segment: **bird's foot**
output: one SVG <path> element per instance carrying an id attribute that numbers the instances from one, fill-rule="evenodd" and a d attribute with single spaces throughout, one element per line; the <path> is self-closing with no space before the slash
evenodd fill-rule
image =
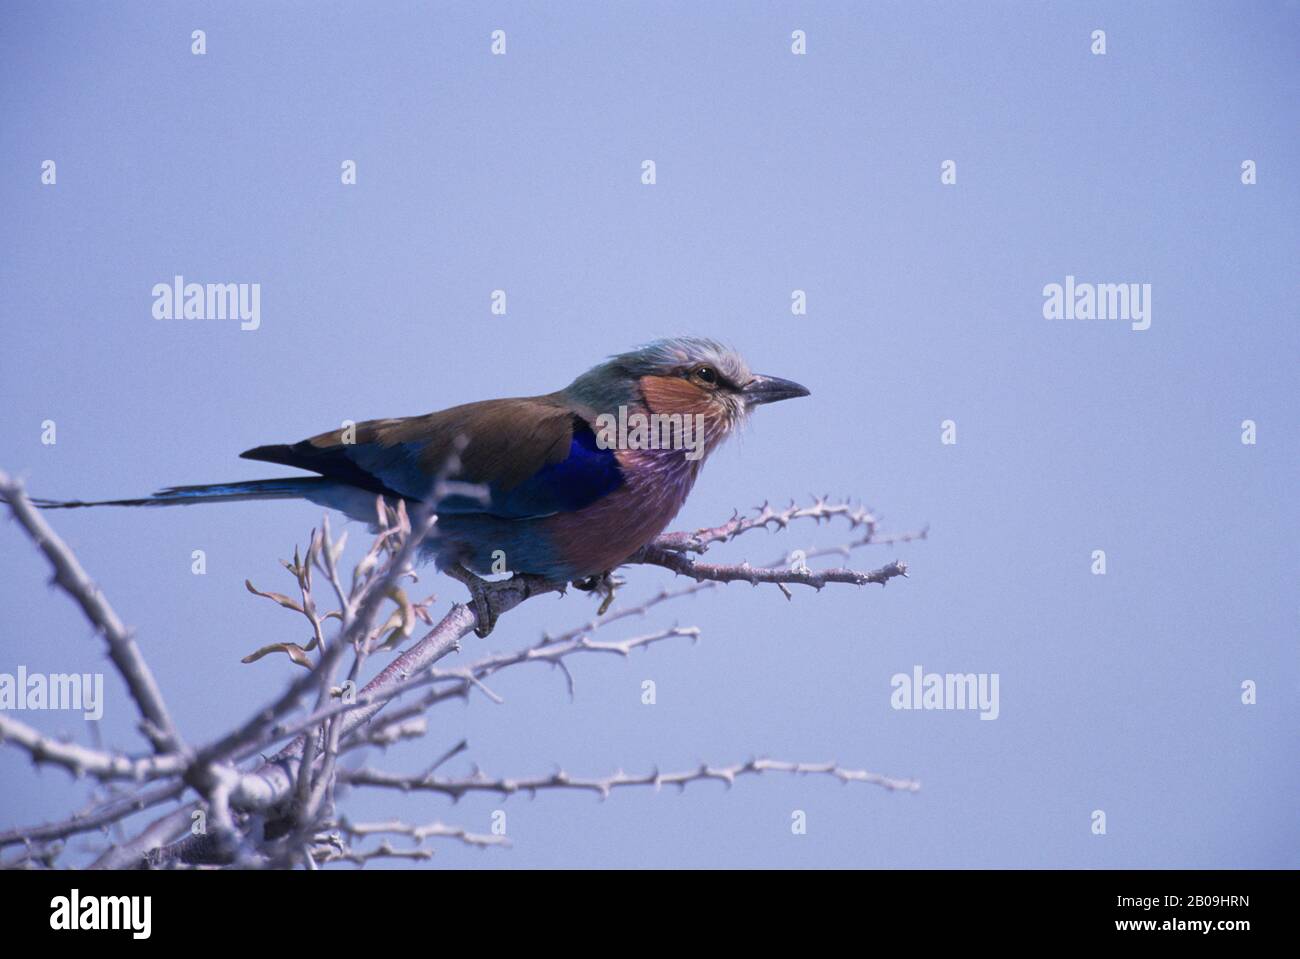
<path id="1" fill-rule="evenodd" d="M 490 584 L 471 571 L 460 565 L 448 567 L 445 572 L 465 585 L 469 591 L 476 618 L 475 634 L 480 638 L 484 638 L 490 634 L 495 626 L 498 614 L 492 602 Z"/>
<path id="2" fill-rule="evenodd" d="M 612 604 L 617 589 L 626 582 L 620 577 L 616 577 L 611 570 L 572 582 L 574 588 L 604 596 L 597 612 L 597 616 L 603 616 Z"/>
<path id="3" fill-rule="evenodd" d="M 564 592 L 564 584 L 538 575 L 515 572 L 509 580 L 487 581 L 462 565 L 458 564 L 442 570 L 448 575 L 464 584 L 469 592 L 476 619 L 475 634 L 481 638 L 488 636 L 493 630 L 499 617 L 497 595 L 501 593 L 515 594 L 506 600 L 508 609 L 533 596 L 552 591 Z"/>

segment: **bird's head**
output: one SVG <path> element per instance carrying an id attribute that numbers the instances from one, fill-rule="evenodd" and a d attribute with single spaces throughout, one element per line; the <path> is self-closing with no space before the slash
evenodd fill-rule
<path id="1" fill-rule="evenodd" d="M 777 377 L 752 373 L 740 354 L 712 340 L 693 336 L 657 340 L 632 351 L 614 356 L 580 376 L 565 392 L 600 414 L 616 413 L 621 405 L 664 416 L 702 416 L 710 449 L 743 423 L 756 406 L 809 394 L 809 390 L 794 382 Z"/>

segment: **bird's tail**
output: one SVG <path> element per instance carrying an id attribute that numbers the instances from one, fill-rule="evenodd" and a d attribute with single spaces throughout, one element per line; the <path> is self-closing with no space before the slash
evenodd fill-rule
<path id="1" fill-rule="evenodd" d="M 337 484 L 323 477 L 290 477 L 215 484 L 169 487 L 143 498 L 93 501 L 32 499 L 34 505 L 47 509 L 74 508 L 96 506 L 162 506 L 217 502 L 294 498 L 313 499 Z"/>

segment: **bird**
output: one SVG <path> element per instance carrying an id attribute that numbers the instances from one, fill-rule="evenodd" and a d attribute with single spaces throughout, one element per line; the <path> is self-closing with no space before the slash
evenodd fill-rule
<path id="1" fill-rule="evenodd" d="M 483 577 L 503 571 L 539 577 L 547 582 L 613 589 L 611 572 L 662 533 L 684 504 L 707 457 L 743 424 L 758 406 L 811 394 L 807 388 L 788 379 L 752 373 L 741 354 L 708 337 L 680 336 L 656 340 L 598 363 L 560 390 L 542 395 L 477 401 L 422 415 L 361 421 L 293 443 L 257 446 L 240 454 L 242 458 L 308 470 L 316 475 L 169 487 L 143 498 L 90 501 L 33 500 L 41 508 L 184 505 L 255 500 L 302 499 L 374 524 L 380 496 L 394 507 L 398 501 L 431 507 L 438 517 L 420 556 L 467 585 L 476 609 L 478 635 L 490 634 L 496 618 Z"/>

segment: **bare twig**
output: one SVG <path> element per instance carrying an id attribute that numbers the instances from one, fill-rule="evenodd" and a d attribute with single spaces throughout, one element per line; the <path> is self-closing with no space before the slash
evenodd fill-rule
<path id="1" fill-rule="evenodd" d="M 40 843 L 63 839 L 76 834 L 103 829 L 141 811 L 179 797 L 184 793 L 187 784 L 178 780 L 147 791 L 115 798 L 99 805 L 89 812 L 77 814 L 57 822 L 23 827 L 0 832 L 0 847 L 22 843 Z"/>
<path id="2" fill-rule="evenodd" d="M 756 586 L 761 583 L 806 585 L 819 590 L 832 583 L 863 585 L 870 583 L 884 585 L 893 577 L 906 576 L 907 565 L 897 560 L 873 571 L 867 572 L 843 568 L 816 570 L 796 567 L 784 568 L 769 566 L 756 567 L 746 562 L 735 564 L 721 564 L 703 563 L 681 553 L 662 548 L 656 542 L 642 548 L 630 562 L 661 566 L 699 581 L 709 580 L 721 582 L 744 581 Z"/>
<path id="3" fill-rule="evenodd" d="M 111 660 L 121 674 L 142 716 L 141 728 L 158 753 L 180 752 L 184 746 L 168 712 L 160 690 L 134 639 L 102 593 L 89 578 L 72 552 L 51 528 L 27 498 L 19 481 L 0 470 L 0 498 L 6 501 L 15 519 L 45 556 L 54 570 L 53 582 L 63 589 L 78 605 L 92 625 L 104 636 Z"/>
<path id="4" fill-rule="evenodd" d="M 62 742 L 43 735 L 33 728 L 0 712 L 0 743 L 10 742 L 28 752 L 36 764 L 47 763 L 63 767 L 76 777 L 90 776 L 103 781 L 125 781 L 142 782 L 182 774 L 189 764 L 186 758 L 176 753 L 138 757 L 85 747 L 74 743 Z"/>
<path id="5" fill-rule="evenodd" d="M 352 824 L 344 820 L 337 825 L 340 831 L 354 838 L 361 838 L 379 834 L 401 835 L 410 837 L 421 843 L 428 838 L 450 838 L 474 847 L 509 846 L 511 841 L 504 836 L 474 833 L 457 826 L 449 826 L 438 821 L 418 826 L 395 820 L 380 822 Z"/>
<path id="6" fill-rule="evenodd" d="M 826 775 L 842 781 L 873 784 L 889 790 L 918 791 L 921 785 L 915 780 L 894 778 L 871 772 L 844 768 L 835 763 L 797 763 L 766 759 L 752 759 L 747 762 L 724 766 L 702 765 L 693 770 L 674 773 L 653 772 L 637 776 L 620 771 L 610 776 L 595 778 L 573 777 L 561 770 L 548 776 L 520 779 L 491 778 L 481 773 L 466 778 L 452 779 L 423 776 L 405 776 L 367 768 L 340 772 L 340 779 L 354 786 L 370 786 L 394 789 L 405 792 L 417 791 L 441 793 L 456 799 L 473 792 L 493 793 L 505 796 L 521 793 L 533 795 L 540 791 L 562 789 L 594 792 L 604 798 L 617 788 L 633 786 L 676 786 L 682 789 L 691 782 L 717 779 L 730 787 L 739 776 L 777 771 L 805 775 Z"/>

